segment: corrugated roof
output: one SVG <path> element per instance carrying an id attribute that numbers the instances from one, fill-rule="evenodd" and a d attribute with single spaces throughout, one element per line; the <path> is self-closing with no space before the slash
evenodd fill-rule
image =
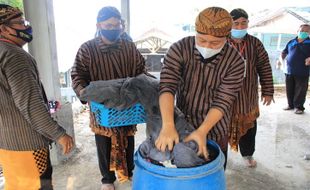
<path id="1" fill-rule="evenodd" d="M 173 39 L 171 35 L 157 28 L 150 28 L 152 29 L 148 30 L 134 40 L 135 42 L 144 41 L 146 39 L 151 38 L 149 37 L 154 37 L 159 38 L 166 41 L 171 42 L 173 41 Z"/>
<path id="2" fill-rule="evenodd" d="M 286 8 L 282 8 L 274 10 L 265 10 L 259 13 L 253 15 L 253 16 L 251 19 L 250 25 L 249 28 L 259 27 L 264 25 L 270 21 L 277 18 L 278 17 L 280 17 L 285 14 L 290 14 L 298 19 L 304 23 L 310 23 L 310 7 L 305 7 L 301 8 L 295 7 L 284 7 Z"/>

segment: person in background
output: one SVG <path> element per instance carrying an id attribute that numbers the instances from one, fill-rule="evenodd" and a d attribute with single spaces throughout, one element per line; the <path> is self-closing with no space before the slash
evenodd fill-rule
<path id="1" fill-rule="evenodd" d="M 133 77 L 146 72 L 145 61 L 143 57 L 137 49 L 133 42 L 119 38 L 123 31 L 122 24 L 121 13 L 114 7 L 108 6 L 102 8 L 99 12 L 97 18 L 97 29 L 99 36 L 82 44 L 77 53 L 71 74 L 73 88 L 78 97 L 83 93 L 84 88 L 88 86 L 91 81 L 119 79 L 129 77 Z M 136 126 L 134 125 L 123 127 L 119 127 L 109 128 L 104 126 L 100 126 L 95 119 L 94 113 L 90 113 L 90 127 L 95 134 L 95 138 L 100 171 L 102 176 L 102 190 L 115 190 L 114 183 L 116 179 L 115 171 L 120 182 L 126 181 L 132 177 L 134 165 L 133 161 L 134 145 L 134 135 L 136 131 Z"/>
<path id="2" fill-rule="evenodd" d="M 130 42 L 133 42 L 133 40 L 130 35 L 126 32 L 126 28 L 125 28 L 126 26 L 125 21 L 123 18 L 121 21 L 122 29 L 122 31 L 119 38 L 123 40 L 126 40 Z M 97 30 L 95 34 L 95 37 L 99 37 L 100 35 L 99 30 Z"/>
<path id="3" fill-rule="evenodd" d="M 240 8 L 231 10 L 230 14 L 233 19 L 233 24 L 232 26 L 231 37 L 228 42 L 239 51 L 244 60 L 246 65 L 245 74 L 242 87 L 238 94 L 233 106 L 231 125 L 230 124 L 229 143 L 233 151 L 238 151 L 238 147 L 239 145 L 240 152 L 245 162 L 248 167 L 256 167 L 256 162 L 253 157 L 255 149 L 255 139 L 257 128 L 257 119 L 259 116 L 259 100 L 258 85 L 261 84 L 261 100 L 264 105 L 270 105 L 273 99 L 274 90 L 271 66 L 268 55 L 261 41 L 255 37 L 247 33 L 248 25 L 249 21 L 247 12 Z"/>
<path id="4" fill-rule="evenodd" d="M 298 30 L 298 34 L 296 38 L 289 41 L 286 46 L 281 55 L 282 63 L 285 58 L 287 64 L 285 74 L 286 91 L 288 106 L 283 109 L 285 110 L 295 110 L 295 114 L 303 114 L 305 109 L 304 105 L 308 88 L 309 76 L 310 65 L 309 61 L 310 57 L 310 40 L 309 36 L 310 32 L 310 24 L 302 24 Z"/>
<path id="5" fill-rule="evenodd" d="M 206 145 L 207 138 L 216 141 L 227 159 L 228 135 L 228 131 L 231 115 L 231 108 L 237 94 L 241 87 L 244 74 L 244 61 L 236 49 L 231 46 L 227 41 L 232 25 L 232 19 L 229 13 L 225 9 L 218 7 L 209 7 L 200 12 L 196 19 L 196 35 L 183 38 L 171 46 L 165 56 L 160 76 L 160 108 L 162 119 L 162 128 L 158 138 L 155 143 L 156 147 L 161 151 L 172 150 L 174 145 L 179 142 L 179 136 L 175 127 L 173 111 L 176 98 L 176 106 L 184 113 L 186 120 L 196 128 L 184 141 L 194 140 L 199 146 L 198 154 L 208 159 L 208 153 Z"/>
<path id="6" fill-rule="evenodd" d="M 0 164 L 3 170 L 3 174 L 5 181 L 5 190 L 53 189 L 52 184 L 52 168 L 50 160 L 49 145 L 52 141 L 57 141 L 61 146 L 65 155 L 73 148 L 73 139 L 66 134 L 65 130 L 54 121 L 50 115 L 48 110 L 47 101 L 43 87 L 41 83 L 35 59 L 21 47 L 32 40 L 32 29 L 28 22 L 22 17 L 23 13 L 18 9 L 5 4 L 0 4 L 0 105 Z"/>

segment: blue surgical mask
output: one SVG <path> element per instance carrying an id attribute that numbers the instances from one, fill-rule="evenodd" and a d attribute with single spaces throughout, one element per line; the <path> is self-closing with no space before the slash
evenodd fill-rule
<path id="1" fill-rule="evenodd" d="M 298 37 L 299 39 L 303 39 L 303 40 L 307 38 L 309 35 L 309 33 L 307 32 L 298 32 Z"/>
<path id="2" fill-rule="evenodd" d="M 232 29 L 231 32 L 232 37 L 238 39 L 240 39 L 244 37 L 247 33 L 247 29 L 240 30 L 234 29 Z"/>
<path id="3" fill-rule="evenodd" d="M 100 29 L 99 32 L 100 35 L 103 36 L 111 42 L 113 42 L 117 41 L 120 37 L 120 35 L 122 31 L 120 29 L 116 30 L 110 30 Z"/>
<path id="4" fill-rule="evenodd" d="M 219 53 L 220 53 L 220 52 L 224 46 L 224 44 L 221 48 L 217 49 L 213 49 L 204 47 L 202 47 L 196 44 L 196 47 L 197 49 L 204 58 L 205 59 L 209 58 Z"/>

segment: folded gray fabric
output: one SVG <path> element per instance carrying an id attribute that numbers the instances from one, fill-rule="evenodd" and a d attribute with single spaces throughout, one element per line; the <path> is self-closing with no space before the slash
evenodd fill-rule
<path id="1" fill-rule="evenodd" d="M 162 121 L 159 106 L 159 80 L 148 76 L 144 74 L 141 74 L 136 77 L 104 81 L 95 81 L 90 83 L 90 85 L 85 88 L 85 92 L 81 95 L 80 99 L 86 101 L 93 101 L 103 103 L 106 107 L 120 109 L 128 108 L 138 102 L 141 103 L 145 110 L 146 114 L 147 138 L 140 146 L 139 151 L 142 157 L 157 162 L 163 162 L 169 160 L 178 167 L 194 167 L 206 163 L 206 161 L 197 155 L 198 145 L 193 141 L 186 143 L 183 142 L 184 138 L 196 129 L 187 122 L 182 112 L 176 107 L 174 108 L 175 126 L 180 138 L 180 143 L 174 146 L 173 151 L 160 152 L 155 146 L 155 141 L 158 137 L 162 126 Z"/>
<path id="2" fill-rule="evenodd" d="M 85 101 L 92 101 L 100 103 L 103 103 L 106 107 L 110 108 L 111 107 L 117 107 L 122 104 L 121 103 L 120 92 L 121 87 L 126 79 L 114 79 L 116 80 L 98 81 L 93 81 L 86 87 L 84 92 L 80 95 L 80 100 Z"/>
<path id="3" fill-rule="evenodd" d="M 175 165 L 179 168 L 185 168 L 198 166 L 202 165 L 206 163 L 206 160 L 203 158 L 197 156 L 198 148 L 196 142 L 192 141 L 184 143 L 182 143 L 182 142 L 175 145 L 172 153 L 173 163 Z"/>
<path id="4" fill-rule="evenodd" d="M 144 74 L 142 74 L 135 77 L 128 79 L 127 90 L 128 92 L 136 94 L 137 97 L 139 102 L 143 105 L 145 110 L 148 117 L 153 115 L 157 116 L 159 115 L 160 117 L 159 102 L 159 80 L 148 76 Z"/>
<path id="5" fill-rule="evenodd" d="M 156 161 L 161 162 L 163 162 L 167 160 L 171 160 L 172 159 L 172 155 L 169 151 L 163 152 L 159 151 L 155 146 L 153 141 L 148 138 L 140 145 L 139 149 L 140 153 L 143 158 L 149 158 Z"/>

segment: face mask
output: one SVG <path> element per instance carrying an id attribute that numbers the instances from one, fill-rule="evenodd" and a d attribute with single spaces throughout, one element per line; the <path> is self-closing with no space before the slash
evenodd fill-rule
<path id="1" fill-rule="evenodd" d="M 12 27 L 10 27 L 16 31 L 16 35 L 10 34 L 11 35 L 21 39 L 26 42 L 28 43 L 32 41 L 33 37 L 32 32 L 32 27 L 30 26 L 27 28 L 22 30 L 13 28 Z"/>
<path id="2" fill-rule="evenodd" d="M 110 30 L 100 29 L 99 32 L 100 35 L 103 36 L 111 42 L 113 42 L 119 39 L 121 32 L 121 30 Z"/>
<path id="3" fill-rule="evenodd" d="M 247 29 L 240 30 L 234 29 L 232 29 L 231 32 L 232 37 L 235 38 L 240 39 L 244 37 L 247 33 Z"/>
<path id="4" fill-rule="evenodd" d="M 196 44 L 196 47 L 197 49 L 204 58 L 205 59 L 209 58 L 219 53 L 220 53 L 220 52 L 224 46 L 224 44 L 221 48 L 217 49 L 214 49 L 202 47 Z"/>
<path id="5" fill-rule="evenodd" d="M 305 39 L 309 36 L 308 32 L 298 32 L 298 38 L 301 39 Z"/>

